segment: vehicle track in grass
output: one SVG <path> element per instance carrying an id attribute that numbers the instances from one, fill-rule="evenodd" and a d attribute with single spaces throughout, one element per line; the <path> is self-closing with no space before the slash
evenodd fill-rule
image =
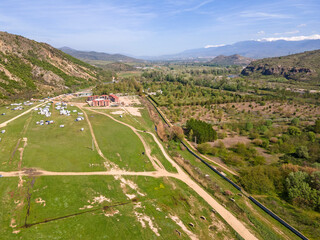
<path id="1" fill-rule="evenodd" d="M 166 171 L 162 164 L 157 167 L 155 166 L 155 162 L 152 161 L 149 153 L 148 157 L 153 163 L 157 171 L 153 172 L 143 172 L 136 176 L 166 177 L 172 177 L 180 180 L 185 183 L 191 188 L 200 196 L 212 207 L 216 210 L 225 221 L 240 235 L 245 239 L 257 239 L 245 226 L 242 222 L 241 222 L 235 217 L 226 209 L 220 204 L 187 174 L 183 170 L 166 152 L 164 148 L 160 142 L 154 134 L 150 132 L 146 132 L 151 135 L 165 157 L 172 165 L 173 167 L 177 169 L 177 173 L 170 173 Z M 129 124 L 128 124 L 116 119 L 110 115 L 106 113 L 101 112 L 88 108 L 84 108 L 96 113 L 106 116 L 115 121 L 130 128 L 139 138 L 142 142 L 145 147 L 149 147 L 145 143 L 143 139 L 138 132 L 144 132 L 135 128 Z M 124 172 L 120 175 L 137 175 L 134 173 Z"/>
<path id="2" fill-rule="evenodd" d="M 37 108 L 45 104 L 47 102 L 43 102 L 45 103 L 42 103 L 31 108 L 16 116 L 0 124 L 0 128 L 2 128 L 6 126 L 7 126 L 7 124 L 26 114 L 30 112 L 36 108 Z"/>
<path id="3" fill-rule="evenodd" d="M 151 150 L 139 133 L 144 131 L 139 130 L 128 124 L 118 120 L 106 113 L 99 112 L 89 108 L 84 108 L 89 110 L 98 114 L 104 115 L 117 122 L 130 128 L 139 138 L 142 142 L 146 150 L 147 155 L 152 163 L 156 171 L 144 172 L 129 172 L 116 169 L 112 169 L 108 171 L 92 172 L 54 172 L 36 169 L 23 169 L 19 171 L 5 172 L 0 172 L 3 177 L 16 177 L 27 176 L 31 177 L 38 176 L 87 176 L 91 175 L 112 176 L 135 176 L 158 177 L 156 178 L 165 177 L 169 177 L 177 179 L 183 182 L 192 189 L 210 205 L 239 235 L 245 239 L 257 239 L 248 229 L 245 225 L 241 222 L 230 212 L 220 204 L 197 183 L 168 155 L 160 142 L 154 134 L 150 132 L 145 132 L 151 135 L 157 144 L 165 158 L 177 169 L 177 173 L 172 173 L 167 171 L 159 160 L 151 156 Z M 87 114 L 83 111 L 85 115 L 96 147 L 98 152 L 103 159 L 107 160 L 107 159 L 100 150 L 98 143 L 94 135 L 93 129 Z M 82 105 L 79 104 L 78 107 L 83 110 Z"/>

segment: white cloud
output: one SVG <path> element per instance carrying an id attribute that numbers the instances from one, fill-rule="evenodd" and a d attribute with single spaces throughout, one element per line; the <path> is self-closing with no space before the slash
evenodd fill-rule
<path id="1" fill-rule="evenodd" d="M 214 1 L 215 0 L 206 0 L 208 1 L 204 1 L 195 6 L 188 8 L 181 8 L 177 10 L 172 11 L 171 14 L 179 14 L 185 12 L 191 12 L 195 11 L 199 9 L 205 5 L 206 5 Z"/>
<path id="2" fill-rule="evenodd" d="M 277 36 L 278 35 L 285 35 L 296 34 L 300 32 L 299 30 L 293 30 L 295 31 L 291 31 L 280 33 L 276 33 L 272 34 Z"/>
<path id="3" fill-rule="evenodd" d="M 212 48 L 225 46 L 227 44 L 221 44 L 217 45 L 207 45 L 203 48 Z"/>
<path id="4" fill-rule="evenodd" d="M 293 18 L 290 16 L 285 14 L 271 13 L 262 12 L 250 11 L 244 11 L 240 13 L 240 17 L 249 18 L 254 18 L 263 20 L 264 19 L 282 19 Z"/>
<path id="5" fill-rule="evenodd" d="M 265 33 L 263 30 L 256 33 L 259 35 L 264 35 Z"/>
<path id="6" fill-rule="evenodd" d="M 306 27 L 308 25 L 306 24 L 300 24 L 296 27 Z"/>
<path id="7" fill-rule="evenodd" d="M 257 41 L 268 41 L 268 42 L 281 40 L 290 41 L 296 41 L 309 40 L 313 40 L 320 39 L 320 34 L 313 34 L 315 35 L 305 36 L 299 36 L 287 37 L 267 38 L 258 39 Z"/>

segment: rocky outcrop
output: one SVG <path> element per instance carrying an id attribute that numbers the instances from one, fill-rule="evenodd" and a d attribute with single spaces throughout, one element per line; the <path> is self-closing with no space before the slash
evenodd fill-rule
<path id="1" fill-rule="evenodd" d="M 315 51 L 307 52 L 299 54 L 291 55 L 283 57 L 271 58 L 264 59 L 251 62 L 247 67 L 242 70 L 241 74 L 245 76 L 260 75 L 267 75 L 282 76 L 288 79 L 301 80 L 308 80 L 315 79 L 320 71 L 320 66 L 319 62 L 320 56 L 320 49 Z"/>

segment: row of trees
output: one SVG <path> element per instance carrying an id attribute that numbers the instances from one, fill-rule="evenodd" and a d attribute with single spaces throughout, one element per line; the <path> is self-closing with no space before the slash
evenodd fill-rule
<path id="1" fill-rule="evenodd" d="M 186 122 L 186 126 L 188 133 L 190 139 L 196 138 L 197 143 L 201 143 L 213 141 L 217 139 L 217 133 L 212 127 L 212 125 L 200 120 L 196 120 L 192 118 Z"/>

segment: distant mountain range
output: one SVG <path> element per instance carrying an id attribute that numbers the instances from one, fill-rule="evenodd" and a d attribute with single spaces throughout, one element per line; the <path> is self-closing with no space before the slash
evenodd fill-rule
<path id="1" fill-rule="evenodd" d="M 251 76 L 255 77 L 261 75 L 266 75 L 281 76 L 286 78 L 295 80 L 300 81 L 309 81 L 313 80 L 319 83 L 320 69 L 320 50 L 313 51 L 309 51 L 297 54 L 286 56 L 270 58 L 263 59 L 252 61 L 244 70 L 243 68 L 242 74 L 246 76 Z"/>
<path id="2" fill-rule="evenodd" d="M 211 60 L 208 64 L 224 66 L 236 65 L 245 66 L 249 64 L 253 59 L 241 56 L 237 54 L 233 54 L 235 55 L 228 56 L 220 55 Z"/>
<path id="3" fill-rule="evenodd" d="M 81 51 L 77 50 L 67 47 L 61 47 L 60 50 L 76 58 L 83 60 L 83 61 L 90 60 L 110 61 L 111 62 L 140 62 L 141 60 L 130 57 L 120 54 L 110 54 L 101 52 L 89 51 Z"/>
<path id="4" fill-rule="evenodd" d="M 220 55 L 228 55 L 226 56 L 237 54 L 249 58 L 258 59 L 270 57 L 274 57 L 283 56 L 291 54 L 320 49 L 320 40 L 313 40 L 291 41 L 277 40 L 279 41 L 244 41 L 235 43 L 235 44 L 216 47 L 211 47 L 196 49 L 187 50 L 177 54 L 159 56 L 157 57 L 144 57 L 144 59 L 149 60 L 177 60 L 186 59 L 209 58 L 213 58 Z"/>

